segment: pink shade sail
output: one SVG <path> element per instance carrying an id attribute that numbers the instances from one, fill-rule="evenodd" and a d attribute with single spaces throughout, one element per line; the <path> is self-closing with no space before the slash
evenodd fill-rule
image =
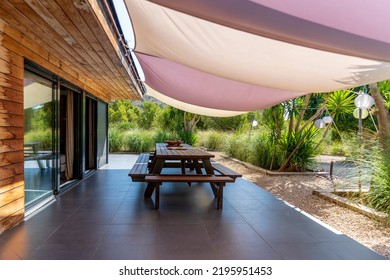
<path id="1" fill-rule="evenodd" d="M 390 79 L 390 29 L 386 27 L 390 12 L 390 1 L 380 0 L 372 2 L 357 0 L 300 1 L 240 0 L 183 0 L 179 1 L 159 0 L 124 0 L 132 21 L 136 40 L 135 51 L 145 74 L 145 83 L 154 91 L 155 95 L 181 105 L 188 104 L 193 106 L 191 110 L 198 108 L 221 111 L 226 110 L 231 114 L 265 108 L 292 98 L 313 92 L 326 92 L 359 86 L 383 80 Z"/>
<path id="2" fill-rule="evenodd" d="M 302 92 L 288 92 L 275 89 L 262 87 L 230 80 L 196 70 L 168 60 L 143 54 L 136 53 L 145 75 L 145 82 L 152 88 L 163 94 L 179 101 L 203 107 L 225 110 L 236 111 L 253 111 L 269 107 L 292 98 L 306 94 Z"/>

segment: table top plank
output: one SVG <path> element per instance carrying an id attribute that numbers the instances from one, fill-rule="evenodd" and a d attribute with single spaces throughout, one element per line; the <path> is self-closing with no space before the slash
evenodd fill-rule
<path id="1" fill-rule="evenodd" d="M 198 148 L 193 147 L 189 145 L 183 144 L 182 147 L 184 149 L 179 149 L 174 148 L 170 149 L 167 147 L 165 143 L 157 143 L 156 146 L 156 152 L 155 156 L 158 158 L 169 159 L 209 159 L 216 156 L 212 155 L 214 154 L 208 153 L 208 152 Z"/>

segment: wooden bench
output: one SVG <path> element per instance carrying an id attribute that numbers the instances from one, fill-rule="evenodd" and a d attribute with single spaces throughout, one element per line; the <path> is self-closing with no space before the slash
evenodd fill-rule
<path id="1" fill-rule="evenodd" d="M 233 178 L 226 176 L 204 175 L 148 175 L 143 179 L 148 182 L 156 183 L 155 192 L 155 208 L 158 209 L 159 207 L 159 188 L 161 183 L 166 182 L 201 182 L 210 183 L 215 186 L 217 186 L 217 191 L 215 192 L 213 188 L 213 192 L 217 199 L 217 209 L 222 209 L 223 199 L 223 188 L 226 183 L 234 182 Z"/>
<path id="2" fill-rule="evenodd" d="M 31 148 L 33 147 L 24 147 L 24 161 L 37 161 L 38 165 L 39 165 L 40 169 L 44 169 L 48 166 L 44 162 L 53 158 L 52 152 L 50 151 L 35 151 Z"/>
<path id="3" fill-rule="evenodd" d="M 144 182 L 145 176 L 149 173 L 148 169 L 149 159 L 149 153 L 144 153 L 140 154 L 136 161 L 134 165 L 129 172 L 128 176 L 130 176 L 134 182 Z"/>
<path id="4" fill-rule="evenodd" d="M 212 165 L 213 169 L 219 173 L 223 176 L 227 176 L 235 180 L 236 178 L 241 177 L 242 177 L 242 175 L 233 170 L 232 170 L 225 166 L 219 163 L 217 163 L 213 162 Z"/>

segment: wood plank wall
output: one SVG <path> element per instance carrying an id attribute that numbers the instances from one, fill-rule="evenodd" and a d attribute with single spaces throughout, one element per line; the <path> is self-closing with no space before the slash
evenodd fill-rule
<path id="1" fill-rule="evenodd" d="M 5 47 L 3 43 L 7 35 L 4 33 L 5 23 L 0 21 L 0 233 L 22 221 L 24 217 L 24 187 L 23 164 L 23 91 L 24 61 L 21 55 Z"/>
<path id="2" fill-rule="evenodd" d="M 110 31 L 110 24 L 105 18 L 96 0 L 61 0 L 45 1 L 23 0 L 18 1 L 6 0 L 0 0 L 0 7 L 0 234 L 24 219 L 24 154 L 23 150 L 24 122 L 23 96 L 24 78 L 24 62 L 26 58 L 93 95 L 107 102 L 117 99 L 139 99 L 140 97 L 135 91 L 133 77 L 130 77 L 120 55 L 116 36 Z"/>
<path id="3" fill-rule="evenodd" d="M 44 8 L 39 2 L 28 1 L 29 7 L 23 2 L 11 2 L 7 0 L 1 0 L 0 11 L 0 234 L 22 221 L 24 217 L 24 149 L 23 144 L 24 126 L 23 115 L 24 60 L 27 59 L 37 64 L 99 98 L 106 101 L 111 101 L 113 92 L 120 92 L 123 98 L 133 97 L 134 100 L 138 98 L 127 88 L 129 84 L 126 70 L 118 61 L 114 62 L 115 50 L 109 51 L 109 40 L 98 35 L 99 30 L 84 28 L 79 26 L 87 26 L 81 18 L 80 12 L 75 9 L 72 0 L 67 0 L 66 12 L 73 16 L 74 22 L 72 26 L 67 25 L 68 30 L 63 30 L 61 26 L 55 22 L 50 22 L 58 32 L 54 32 L 43 18 L 47 20 L 54 16 L 41 17 L 39 11 L 50 11 L 59 19 L 66 20 L 61 8 L 53 1 L 47 1 Z M 86 20 L 92 20 L 91 15 L 87 13 L 83 15 Z M 50 40 L 45 40 L 43 34 L 50 33 Z M 68 43 L 73 48 L 67 48 Z M 106 50 L 110 55 L 104 55 Z M 71 42 L 75 37 L 77 41 Z M 95 38 L 89 34 L 95 34 Z M 84 40 L 83 34 L 88 41 Z"/>

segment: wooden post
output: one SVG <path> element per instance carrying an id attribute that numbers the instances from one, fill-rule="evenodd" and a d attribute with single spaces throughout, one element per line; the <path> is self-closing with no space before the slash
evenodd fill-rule
<path id="1" fill-rule="evenodd" d="M 333 167 L 334 163 L 332 160 L 330 163 L 330 172 L 329 170 L 331 180 L 333 180 Z"/>

